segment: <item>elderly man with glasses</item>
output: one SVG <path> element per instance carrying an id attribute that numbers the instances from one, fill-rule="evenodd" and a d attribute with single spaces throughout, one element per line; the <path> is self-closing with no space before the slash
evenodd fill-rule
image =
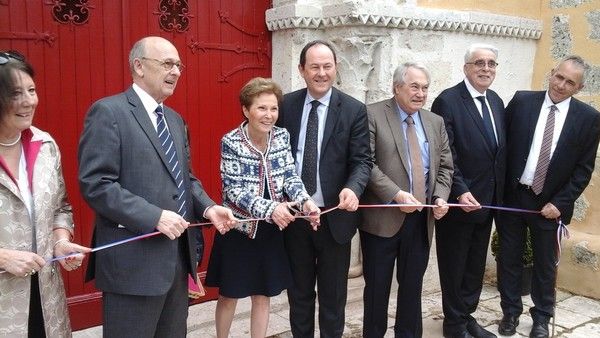
<path id="1" fill-rule="evenodd" d="M 454 171 L 452 189 L 449 201 L 465 205 L 460 208 L 451 208 L 447 216 L 436 222 L 436 244 L 444 313 L 443 332 L 444 337 L 495 337 L 495 335 L 481 327 L 472 315 L 477 308 L 480 296 L 491 229 L 495 213 L 488 209 L 481 209 L 480 205 L 500 204 L 502 200 L 506 160 L 504 122 L 504 105 L 502 100 L 490 87 L 494 80 L 496 73 L 498 50 L 495 46 L 483 44 L 474 44 L 469 47 L 465 55 L 464 71 L 465 79 L 454 86 L 443 91 L 434 101 L 431 110 L 444 118 L 454 162 Z"/>

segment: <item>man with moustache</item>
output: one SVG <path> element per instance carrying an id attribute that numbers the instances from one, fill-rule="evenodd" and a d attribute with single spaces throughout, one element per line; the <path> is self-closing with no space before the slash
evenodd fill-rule
<path id="1" fill-rule="evenodd" d="M 398 287 L 394 337 L 422 337 L 421 291 L 434 229 L 434 220 L 443 217 L 448 210 L 446 202 L 450 192 L 453 169 L 452 156 L 442 118 L 424 109 L 430 82 L 429 72 L 421 63 L 403 63 L 393 74 L 393 97 L 367 106 L 369 122 L 371 153 L 375 161 L 369 182 L 362 200 L 363 204 L 436 204 L 435 208 L 404 206 L 396 208 L 364 209 L 362 222 L 359 228 L 363 255 L 363 271 L 365 281 L 363 338 L 382 337 L 386 334 L 388 306 L 393 270 L 396 262 Z"/>
<path id="2" fill-rule="evenodd" d="M 206 216 L 222 233 L 236 222 L 231 210 L 217 205 L 211 200 L 189 168 L 189 149 L 184 122 L 179 114 L 162 103 L 172 95 L 183 68 L 176 48 L 167 39 L 150 36 L 135 42 L 129 56 L 129 64 L 134 83 L 128 90 L 120 94 L 98 100 L 88 111 L 79 147 L 79 178 L 81 194 L 96 214 L 93 242 L 94 247 L 157 231 L 164 234 L 98 252 L 90 258 L 86 280 L 96 279 L 96 287 L 103 291 L 103 337 L 185 337 L 187 332 L 188 298 L 188 275 L 196 276 L 196 229 L 188 228 L 189 223 Z"/>
<path id="3" fill-rule="evenodd" d="M 290 142 L 297 169 L 308 192 L 321 209 L 335 206 L 339 208 L 322 216 L 319 228 L 314 232 L 307 220 L 300 220 L 290 223 L 284 234 L 293 277 L 293 286 L 288 290 L 291 328 L 294 337 L 313 337 L 315 330 L 315 281 L 318 289 L 319 315 L 319 328 L 321 337 L 341 337 L 344 329 L 348 271 L 350 262 L 351 241 L 360 219 L 357 210 L 359 199 L 368 181 L 372 163 L 369 153 L 368 123 L 364 104 L 333 87 L 336 76 L 337 58 L 333 47 L 328 41 L 316 40 L 305 45 L 300 54 L 299 71 L 306 84 L 306 88 L 285 94 L 277 125 L 287 128 L 290 134 Z"/>
<path id="4" fill-rule="evenodd" d="M 540 338 L 549 337 L 548 323 L 554 312 L 555 295 L 554 288 L 557 270 L 557 229 L 559 222 L 569 224 L 573 214 L 574 204 L 590 181 L 594 167 L 600 136 L 600 114 L 596 109 L 572 97 L 584 87 L 586 73 L 589 67 L 580 56 L 567 56 L 550 73 L 548 91 L 518 91 L 506 107 L 507 123 L 507 170 L 505 194 L 505 206 L 533 210 L 541 210 L 541 214 L 501 212 L 497 221 L 500 244 L 498 260 L 499 274 L 499 287 L 503 316 L 497 331 L 502 335 L 514 335 L 523 309 L 521 297 L 522 260 L 527 227 L 531 235 L 533 254 L 533 269 L 531 297 L 534 306 L 528 310 L 534 322 L 529 337 Z"/>
<path id="5" fill-rule="evenodd" d="M 492 223 L 496 213 L 489 209 L 481 209 L 480 205 L 496 205 L 502 203 L 506 158 L 504 126 L 504 105 L 502 100 L 490 87 L 496 75 L 498 49 L 492 45 L 482 44 L 473 44 L 466 51 L 463 69 L 466 78 L 456 85 L 443 91 L 434 101 L 431 110 L 435 113 L 443 117 L 448 135 L 450 147 L 453 155 L 454 171 L 450 200 L 466 206 L 459 208 L 452 208 L 444 218 L 436 222 L 436 246 L 444 315 L 443 328 L 443 337 L 470 338 L 468 337 L 491 338 L 496 336 L 479 325 L 472 315 L 477 308 L 481 292 Z"/>

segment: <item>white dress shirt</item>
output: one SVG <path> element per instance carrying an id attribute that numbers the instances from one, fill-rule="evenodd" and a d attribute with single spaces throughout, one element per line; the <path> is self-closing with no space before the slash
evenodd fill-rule
<path id="1" fill-rule="evenodd" d="M 470 83 L 467 78 L 464 81 L 467 88 L 481 117 L 483 120 L 482 106 L 481 101 L 477 97 L 481 96 L 485 96 L 485 101 L 489 111 L 493 129 L 494 135 L 496 139 L 496 144 L 498 144 L 498 138 L 495 123 L 493 112 L 487 98 L 486 91 L 483 93 L 479 93 Z"/>
<path id="2" fill-rule="evenodd" d="M 317 184 L 315 194 L 311 197 L 319 207 L 325 206 L 323 194 L 321 188 L 320 173 L 320 157 L 322 141 L 332 92 L 331 88 L 325 95 L 317 100 L 321 103 L 317 109 L 318 120 L 317 161 Z M 307 91 L 307 93 L 304 104 L 298 139 L 298 148 L 296 154 L 296 171 L 300 177 L 302 174 L 303 154 L 304 150 L 308 117 L 312 106 L 311 102 L 314 100 Z"/>
<path id="3" fill-rule="evenodd" d="M 550 158 L 552 158 L 555 149 L 563 127 L 566 119 L 570 104 L 571 98 L 569 98 L 557 104 L 553 103 L 546 91 L 545 99 L 541 107 L 540 113 L 537 122 L 534 135 L 524 171 L 519 181 L 522 184 L 531 186 L 533 183 L 534 176 L 538 161 L 543 138 L 544 131 L 548 115 L 550 111 L 550 107 L 554 104 L 557 108 L 555 115 L 555 120 L 554 129 L 550 154 Z"/>

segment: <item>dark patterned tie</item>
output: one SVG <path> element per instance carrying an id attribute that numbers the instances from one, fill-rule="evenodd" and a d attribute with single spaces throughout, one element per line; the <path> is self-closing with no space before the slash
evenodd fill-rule
<path id="1" fill-rule="evenodd" d="M 302 171 L 301 178 L 309 195 L 313 195 L 316 191 L 317 183 L 317 164 L 318 158 L 317 154 L 318 130 L 318 116 L 317 109 L 321 103 L 317 100 L 313 100 L 311 103 L 312 107 L 309 113 L 306 129 L 304 149 L 303 154 Z"/>
<path id="2" fill-rule="evenodd" d="M 186 206 L 185 185 L 184 187 L 183 176 L 177 155 L 176 148 L 170 133 L 166 125 L 162 107 L 160 105 L 155 111 L 157 115 L 157 131 L 160 142 L 165 154 L 168 163 L 168 167 L 171 172 L 171 174 L 174 178 L 177 185 L 178 191 L 177 202 L 178 200 L 177 213 L 185 218 L 187 211 Z"/>
<path id="3" fill-rule="evenodd" d="M 491 115 L 487 106 L 485 96 L 478 96 L 477 99 L 481 102 L 482 108 L 482 114 L 484 126 L 486 131 L 486 135 L 489 142 L 492 147 L 492 149 L 496 150 L 497 144 L 495 136 L 492 122 Z"/>
<path id="4" fill-rule="evenodd" d="M 546 121 L 541 148 L 540 151 L 532 185 L 532 190 L 537 196 L 542 192 L 550 160 L 550 154 L 552 143 L 555 121 L 555 114 L 557 110 L 557 106 L 552 105 Z"/>
<path id="5" fill-rule="evenodd" d="M 407 135 L 411 165 L 412 187 L 413 196 L 423 204 L 426 203 L 424 168 L 421 155 L 421 148 L 420 148 L 415 125 L 413 118 L 409 115 L 405 120 L 407 124 Z"/>

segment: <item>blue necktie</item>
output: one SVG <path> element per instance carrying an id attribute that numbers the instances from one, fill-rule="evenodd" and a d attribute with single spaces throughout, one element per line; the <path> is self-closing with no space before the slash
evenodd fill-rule
<path id="1" fill-rule="evenodd" d="M 186 205 L 185 187 L 183 180 L 183 175 L 181 171 L 181 167 L 179 163 L 176 150 L 175 145 L 166 124 L 163 111 L 161 106 L 158 106 L 155 111 L 157 115 L 157 131 L 160 142 L 165 154 L 168 163 L 168 167 L 171 172 L 171 174 L 174 178 L 178 189 L 178 197 L 177 195 L 178 206 L 177 213 L 185 218 L 187 212 Z"/>
<path id="2" fill-rule="evenodd" d="M 478 96 L 477 99 L 481 102 L 482 108 L 482 116 L 487 138 L 491 145 L 493 150 L 495 151 L 497 147 L 497 144 L 495 136 L 492 122 L 491 115 L 488 109 L 485 96 Z"/>

